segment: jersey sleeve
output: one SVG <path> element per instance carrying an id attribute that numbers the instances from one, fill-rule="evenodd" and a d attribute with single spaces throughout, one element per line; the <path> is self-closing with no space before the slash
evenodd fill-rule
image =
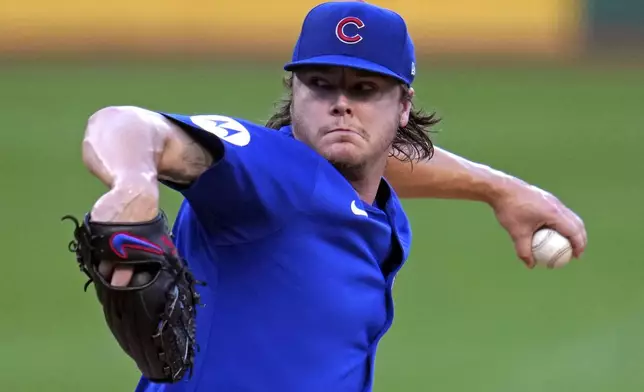
<path id="1" fill-rule="evenodd" d="M 311 153 L 307 154 L 301 143 L 277 131 L 262 127 L 241 119 L 218 115 L 200 115 L 190 116 L 160 112 L 167 118 L 179 125 L 195 140 L 211 152 L 215 160 L 211 167 L 192 183 L 184 186 L 166 181 L 160 182 L 181 193 L 194 211 L 200 222 L 220 243 L 240 243 L 256 240 L 277 231 L 297 213 L 305 210 L 314 190 L 319 162 Z"/>

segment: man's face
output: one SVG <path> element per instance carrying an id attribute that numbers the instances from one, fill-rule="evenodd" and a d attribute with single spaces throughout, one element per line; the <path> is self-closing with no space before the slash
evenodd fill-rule
<path id="1" fill-rule="evenodd" d="M 350 170 L 360 172 L 373 163 L 386 160 L 398 128 L 407 124 L 411 107 L 411 102 L 402 99 L 402 90 L 397 82 L 392 78 L 349 68 L 334 67 L 308 68 L 296 71 L 293 83 L 292 125 L 295 137 L 313 148 L 335 165 Z"/>

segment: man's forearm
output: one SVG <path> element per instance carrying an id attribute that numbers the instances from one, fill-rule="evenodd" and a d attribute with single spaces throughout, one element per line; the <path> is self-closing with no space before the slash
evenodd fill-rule
<path id="1" fill-rule="evenodd" d="M 88 121 L 82 148 L 83 161 L 88 170 L 110 189 L 95 204 L 91 212 L 92 218 L 98 221 L 118 221 L 123 222 L 149 220 L 156 215 L 158 206 L 157 165 L 158 157 L 163 148 L 164 142 L 162 135 L 150 128 L 141 117 L 142 111 L 126 110 L 119 108 L 106 108 L 95 113 Z"/>
<path id="2" fill-rule="evenodd" d="M 213 161 L 210 153 L 175 125 L 159 114 L 138 107 L 108 107 L 97 112 L 89 118 L 83 142 L 83 161 L 88 170 L 103 182 L 110 190 L 97 201 L 91 213 L 93 219 L 100 221 L 115 221 L 126 222 L 150 220 L 158 214 L 159 194 L 157 179 L 163 179 L 183 184 L 188 184 L 206 170 Z"/>
<path id="3" fill-rule="evenodd" d="M 437 147 L 431 160 L 416 163 L 402 162 L 390 157 L 385 175 L 401 198 L 431 198 L 454 199 L 481 201 L 492 204 L 496 200 L 503 197 L 511 188 L 523 183 L 521 180 L 484 165 L 473 162 Z"/>

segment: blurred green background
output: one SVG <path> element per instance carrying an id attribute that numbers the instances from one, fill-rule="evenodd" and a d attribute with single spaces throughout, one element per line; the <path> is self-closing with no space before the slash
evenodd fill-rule
<path id="1" fill-rule="evenodd" d="M 617 58 L 594 54 L 568 60 L 466 58 L 422 61 L 416 87 L 418 104 L 443 116 L 436 144 L 458 154 L 503 170 L 554 193 L 586 221 L 590 244 L 584 257 L 559 270 L 527 270 L 515 257 L 512 244 L 488 207 L 477 203 L 442 200 L 406 200 L 415 240 L 411 257 L 395 285 L 396 322 L 383 341 L 377 361 L 376 391 L 513 392 L 634 392 L 644 390 L 644 270 L 640 254 L 644 224 L 644 167 L 639 156 L 644 142 L 644 68 L 628 48 Z M 5 311 L 0 328 L 0 391 L 131 391 L 139 378 L 133 363 L 122 353 L 106 328 L 93 291 L 82 292 L 85 276 L 78 271 L 73 255 L 67 251 L 72 225 L 59 219 L 66 214 L 82 215 L 106 189 L 81 165 L 80 146 L 86 120 L 95 110 L 108 105 L 134 105 L 181 113 L 223 113 L 265 122 L 281 92 L 281 61 L 191 60 L 129 58 L 89 60 L 9 56 L 0 61 L 0 173 L 4 180 L 0 212 L 6 223 L 0 226 L 5 252 L 0 304 Z M 180 202 L 178 195 L 164 188 L 161 202 L 172 217 Z"/>

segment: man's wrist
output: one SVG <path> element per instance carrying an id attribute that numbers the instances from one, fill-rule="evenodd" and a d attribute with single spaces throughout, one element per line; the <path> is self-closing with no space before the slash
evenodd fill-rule
<path id="1" fill-rule="evenodd" d="M 527 186 L 525 182 L 515 177 L 502 173 L 491 178 L 488 184 L 488 190 L 484 196 L 483 200 L 495 210 L 507 200 L 519 191 Z"/>
<path id="2" fill-rule="evenodd" d="M 157 184 L 151 185 L 148 180 L 141 181 L 115 182 L 115 186 L 108 192 L 101 197 L 94 205 L 91 212 L 91 218 L 96 221 L 107 222 L 120 222 L 125 223 L 147 221 L 152 219 L 158 215 L 159 209 L 159 190 Z"/>

